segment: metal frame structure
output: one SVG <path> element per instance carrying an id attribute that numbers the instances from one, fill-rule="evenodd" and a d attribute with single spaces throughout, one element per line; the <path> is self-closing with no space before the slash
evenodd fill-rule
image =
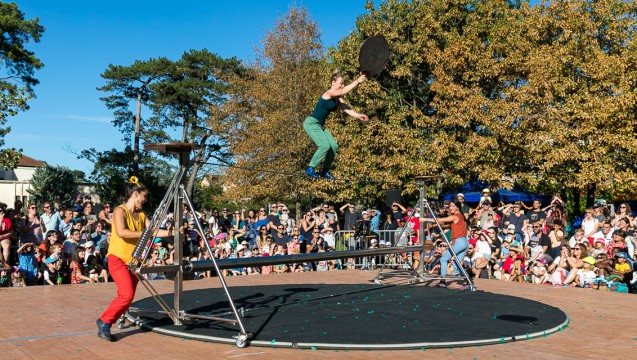
<path id="1" fill-rule="evenodd" d="M 461 276 L 450 276 L 432 275 L 424 274 L 424 263 L 423 259 L 424 247 L 424 224 L 421 223 L 419 234 L 420 262 L 419 271 L 413 268 L 411 264 L 402 259 L 403 264 L 407 266 L 414 275 L 410 283 L 423 282 L 431 280 L 465 280 L 470 290 L 475 292 L 476 288 L 475 285 L 462 265 L 461 259 L 458 259 L 457 255 L 451 244 L 447 238 L 443 236 L 444 241 L 448 244 L 448 251 L 451 251 L 451 261 L 455 262 L 460 270 Z M 425 214 L 425 207 L 429 212 L 431 216 L 442 235 L 444 233 L 442 227 L 438 220 L 435 213 L 425 199 L 425 188 L 426 184 L 443 179 L 438 176 L 420 176 L 415 178 L 419 184 L 420 192 L 420 197 L 413 209 L 419 208 L 421 214 Z M 382 284 L 381 277 L 386 264 L 379 268 L 378 272 L 374 280 L 376 284 Z M 406 222 L 411 221 L 415 212 L 414 210 Z M 397 237 L 399 240 L 405 230 L 404 227 Z"/>
<path id="2" fill-rule="evenodd" d="M 184 187 L 185 178 L 184 174 L 190 162 L 190 152 L 198 148 L 196 145 L 183 143 L 165 143 L 161 144 L 149 144 L 145 145 L 145 150 L 154 150 L 179 156 L 179 167 L 166 194 L 155 213 L 151 222 L 151 226 L 143 233 L 133 254 L 134 259 L 129 266 L 133 272 L 163 310 L 154 311 L 129 308 L 129 312 L 152 312 L 167 315 L 176 326 L 195 319 L 211 320 L 239 325 L 240 331 L 236 337 L 236 346 L 245 347 L 251 335 L 245 329 L 229 291 L 224 277 L 220 275 L 218 277 L 224 290 L 233 312 L 234 319 L 190 314 L 182 309 L 184 264 L 182 249 L 182 236 L 177 230 L 174 235 L 175 265 L 170 268 L 175 273 L 174 282 L 174 300 L 172 309 L 162 298 L 146 278 L 143 275 L 150 272 L 160 272 L 157 267 L 151 267 L 145 268 L 144 264 L 148 258 L 153 241 L 159 229 L 159 224 L 166 220 L 171 202 L 173 206 L 174 221 L 178 225 L 183 217 L 183 204 L 194 214 L 197 214 L 195 208 Z M 214 253 L 209 243 L 204 241 L 205 246 L 211 258 L 212 268 L 221 274 L 220 269 L 214 257 Z M 197 230 L 202 234 L 206 234 L 199 220 L 195 215 L 194 220 Z"/>

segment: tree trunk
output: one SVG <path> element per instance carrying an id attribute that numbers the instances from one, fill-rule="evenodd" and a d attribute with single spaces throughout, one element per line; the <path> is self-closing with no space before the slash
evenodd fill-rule
<path id="1" fill-rule="evenodd" d="M 593 206 L 595 201 L 596 185 L 596 184 L 592 183 L 594 184 L 590 184 L 587 190 L 586 201 L 586 207 L 588 208 Z"/>
<path id="2" fill-rule="evenodd" d="M 580 216 L 581 214 L 581 206 L 580 201 L 581 203 L 581 198 L 579 189 L 573 187 L 571 190 L 573 201 L 573 216 Z"/>
<path id="3" fill-rule="evenodd" d="M 192 194 L 193 187 L 197 177 L 198 171 L 204 159 L 206 152 L 206 142 L 210 135 L 206 134 L 201 140 L 199 144 L 201 148 L 197 150 L 196 154 L 191 164 L 191 172 L 190 177 L 188 181 L 186 190 L 188 194 Z"/>
<path id="4" fill-rule="evenodd" d="M 139 149 L 141 126 L 141 103 L 142 89 L 146 87 L 144 86 L 137 91 L 137 107 L 135 119 L 135 126 L 134 135 L 133 150 L 134 154 L 133 161 L 133 174 L 138 177 L 139 173 L 139 164 L 140 156 Z"/>

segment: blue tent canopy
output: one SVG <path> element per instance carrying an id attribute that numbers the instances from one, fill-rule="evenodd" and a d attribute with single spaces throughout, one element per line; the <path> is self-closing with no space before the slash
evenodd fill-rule
<path id="1" fill-rule="evenodd" d="M 502 189 L 491 191 L 491 199 L 496 203 L 502 202 L 509 203 L 520 201 L 528 204 L 529 203 L 536 199 L 540 199 L 544 205 L 547 205 L 550 200 L 550 196 L 529 192 L 528 190 L 516 186 L 512 190 Z M 458 193 L 463 193 L 466 203 L 478 203 L 482 196 L 482 190 L 489 187 L 488 183 L 482 181 L 474 180 L 468 182 L 456 190 L 439 196 L 440 200 L 454 200 Z"/>

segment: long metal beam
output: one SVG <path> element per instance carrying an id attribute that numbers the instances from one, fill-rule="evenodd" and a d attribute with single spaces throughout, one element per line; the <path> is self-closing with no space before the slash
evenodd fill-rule
<path id="1" fill-rule="evenodd" d="M 311 253 L 292 255 L 282 255 L 266 256 L 231 259 L 223 259 L 215 260 L 219 269 L 225 269 L 283 264 L 309 262 L 336 259 L 356 258 L 399 253 L 414 252 L 422 251 L 422 246 L 408 246 L 404 247 L 393 247 L 373 249 L 338 251 Z M 195 261 L 184 265 L 183 272 L 200 272 L 204 271 L 215 270 L 215 266 L 213 262 L 209 261 Z M 140 273 L 154 273 L 173 272 L 179 270 L 179 265 L 162 265 L 158 266 L 144 267 L 140 269 Z"/>

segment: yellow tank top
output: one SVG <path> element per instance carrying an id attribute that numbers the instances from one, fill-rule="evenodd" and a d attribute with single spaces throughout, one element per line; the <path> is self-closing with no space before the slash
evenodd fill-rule
<path id="1" fill-rule="evenodd" d="M 139 239 L 130 239 L 126 240 L 121 238 L 117 233 L 114 224 L 112 227 L 111 238 L 107 255 L 114 255 L 120 258 L 124 263 L 128 264 L 132 259 L 132 254 L 137 244 Z M 124 211 L 127 228 L 132 231 L 142 231 L 145 227 L 145 222 L 146 218 L 144 212 L 139 212 L 138 220 L 135 220 L 131 213 L 125 207 L 120 205 L 120 206 Z"/>

